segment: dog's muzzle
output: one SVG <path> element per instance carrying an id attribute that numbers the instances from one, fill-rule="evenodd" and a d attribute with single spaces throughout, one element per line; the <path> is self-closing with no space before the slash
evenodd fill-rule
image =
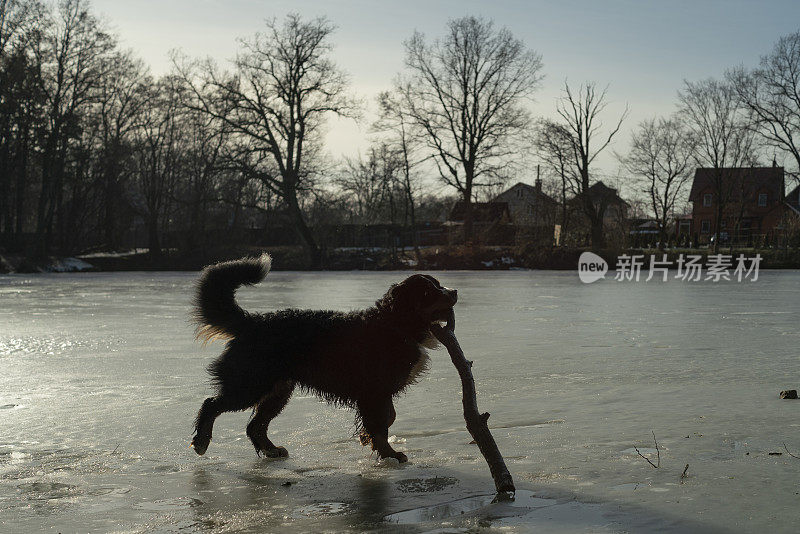
<path id="1" fill-rule="evenodd" d="M 457 303 L 458 297 L 457 290 L 453 289 L 443 288 L 445 292 L 445 294 L 451 301 L 451 306 L 453 306 Z"/>

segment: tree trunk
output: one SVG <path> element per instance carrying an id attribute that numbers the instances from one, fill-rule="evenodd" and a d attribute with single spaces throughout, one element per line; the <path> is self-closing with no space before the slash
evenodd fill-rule
<path id="1" fill-rule="evenodd" d="M 302 241 L 310 261 L 310 266 L 313 270 L 322 268 L 322 260 L 319 248 L 313 235 L 304 218 L 303 214 L 296 196 L 296 192 L 292 187 L 287 187 L 284 193 L 284 200 L 286 201 L 288 210 L 294 226 L 295 230 Z"/>
<path id="2" fill-rule="evenodd" d="M 592 248 L 596 250 L 604 247 L 605 243 L 603 227 L 603 221 L 602 217 L 595 217 L 591 222 L 591 234 Z"/>
<path id="3" fill-rule="evenodd" d="M 561 170 L 561 176 L 562 184 L 561 199 L 562 215 L 561 220 L 562 224 L 560 232 L 560 241 L 559 245 L 564 247 L 565 237 L 566 239 L 568 213 L 567 209 L 566 186 L 566 179 L 565 170 L 562 163 Z"/>
<path id="4" fill-rule="evenodd" d="M 471 197 L 471 192 L 464 192 L 464 199 L 465 208 L 464 213 L 464 244 L 468 245 L 472 244 L 474 237 L 474 206 Z"/>
<path id="5" fill-rule="evenodd" d="M 410 215 L 412 244 L 415 255 L 417 262 L 421 261 L 420 260 L 420 253 L 417 236 L 416 215 L 414 202 L 412 193 L 410 189 L 410 185 L 408 185 L 407 194 L 409 206 L 409 213 Z"/>
<path id="6" fill-rule="evenodd" d="M 28 127 L 26 122 L 22 129 L 22 139 L 20 145 L 18 157 L 19 160 L 16 168 L 15 203 L 15 212 L 16 222 L 15 233 L 19 240 L 23 231 L 25 196 L 25 190 L 27 182 L 28 152 Z"/>
<path id="7" fill-rule="evenodd" d="M 720 249 L 721 225 L 723 212 L 722 211 L 722 204 L 720 200 L 720 196 L 718 193 L 717 204 L 715 226 L 714 230 L 716 234 L 716 238 L 714 242 L 714 249 L 713 247 L 714 254 L 718 254 Z"/>
<path id="8" fill-rule="evenodd" d="M 117 144 L 115 141 L 109 153 L 105 170 L 104 191 L 104 230 L 106 245 L 109 250 L 116 250 L 118 243 L 117 222 L 118 214 L 117 209 L 118 204 L 117 199 L 118 196 L 117 187 L 118 172 L 117 167 Z"/>
<path id="9" fill-rule="evenodd" d="M 52 170 L 53 166 L 52 159 L 52 155 L 45 154 L 45 160 L 41 175 L 41 187 L 39 197 L 37 210 L 34 251 L 35 257 L 40 258 L 45 257 L 49 251 L 46 236 L 46 229 L 47 211 L 51 204 Z"/>
<path id="10" fill-rule="evenodd" d="M 147 219 L 148 233 L 148 240 L 149 254 L 151 262 L 160 259 L 162 255 L 162 251 L 160 245 L 158 215 L 156 214 L 150 214 Z"/>
<path id="11" fill-rule="evenodd" d="M 4 235 L 6 239 L 10 236 L 12 227 L 10 193 L 11 183 L 11 173 L 8 171 L 10 166 L 8 164 L 10 157 L 10 136 L 6 130 L 0 136 L 4 141 L 0 146 L 0 230 Z"/>

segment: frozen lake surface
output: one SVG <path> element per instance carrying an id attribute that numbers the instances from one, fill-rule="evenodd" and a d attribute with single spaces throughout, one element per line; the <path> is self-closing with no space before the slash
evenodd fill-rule
<path id="1" fill-rule="evenodd" d="M 287 460 L 258 459 L 244 433 L 249 413 L 226 414 L 218 419 L 209 453 L 199 458 L 189 447 L 195 413 L 209 392 L 204 367 L 222 347 L 196 345 L 187 317 L 195 273 L 124 273 L 1 276 L 0 281 L 0 530 L 4 532 L 282 532 L 286 531 L 507 532 L 795 532 L 800 516 L 800 458 L 800 438 L 800 401 L 778 400 L 779 390 L 800 387 L 800 272 L 762 272 L 756 283 L 619 283 L 609 280 L 583 286 L 573 272 L 450 272 L 437 274 L 443 284 L 459 289 L 457 334 L 476 376 L 480 408 L 491 413 L 490 426 L 519 488 L 514 502 L 492 502 L 493 483 L 483 459 L 463 427 L 458 376 L 444 349 L 432 353 L 433 365 L 427 376 L 396 402 L 395 447 L 408 453 L 410 463 L 379 462 L 351 436 L 353 415 L 298 394 L 270 427 L 272 440 L 290 450 Z M 240 290 L 240 302 L 248 310 L 272 310 L 285 307 L 351 309 L 368 306 L 405 273 L 272 273 L 260 286 Z M 658 440 L 661 467 L 654 469 L 633 448 L 657 463 L 652 431 Z"/>

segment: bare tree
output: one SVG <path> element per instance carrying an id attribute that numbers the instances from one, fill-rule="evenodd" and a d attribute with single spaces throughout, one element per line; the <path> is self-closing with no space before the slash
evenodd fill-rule
<path id="1" fill-rule="evenodd" d="M 318 244 L 304 218 L 300 202 L 300 194 L 310 185 L 326 118 L 330 114 L 347 117 L 355 116 L 354 101 L 346 95 L 348 79 L 329 58 L 332 48 L 329 38 L 335 27 L 323 17 L 306 21 L 293 13 L 280 25 L 274 20 L 267 22 L 267 31 L 240 41 L 241 48 L 234 63 L 234 73 L 220 72 L 210 60 L 194 65 L 174 63 L 194 96 L 187 101 L 187 105 L 225 123 L 233 133 L 251 140 L 251 148 L 260 152 L 267 158 L 255 158 L 264 166 L 249 170 L 284 201 L 289 215 L 315 266 L 319 266 L 321 261 Z"/>
<path id="2" fill-rule="evenodd" d="M 4 237 L 9 238 L 14 232 L 21 233 L 22 211 L 25 192 L 28 186 L 27 174 L 30 140 L 35 134 L 35 128 L 32 123 L 40 108 L 41 86 L 36 67 L 32 65 L 28 43 L 40 37 L 37 26 L 43 15 L 43 6 L 34 1 L 0 0 L 0 228 Z"/>
<path id="3" fill-rule="evenodd" d="M 110 64 L 104 77 L 99 85 L 97 102 L 94 107 L 98 117 L 100 141 L 99 152 L 100 165 L 101 211 L 99 225 L 102 229 L 105 245 L 112 250 L 116 248 L 120 242 L 122 230 L 119 225 L 122 221 L 121 213 L 125 200 L 123 193 L 126 184 L 131 177 L 131 165 L 126 164 L 132 141 L 132 133 L 146 105 L 148 93 L 145 84 L 152 82 L 144 63 L 128 52 L 115 54 L 107 59 Z"/>
<path id="4" fill-rule="evenodd" d="M 137 160 L 135 169 L 137 198 L 136 207 L 144 219 L 147 227 L 149 253 L 152 260 L 159 260 L 162 254 L 161 228 L 168 209 L 169 200 L 174 188 L 180 154 L 180 137 L 182 133 L 178 119 L 181 111 L 181 105 L 175 84 L 176 80 L 169 76 L 165 76 L 156 83 L 150 83 L 147 98 L 148 104 L 142 111 L 135 134 L 136 147 L 135 151 Z"/>
<path id="5" fill-rule="evenodd" d="M 116 41 L 105 29 L 102 23 L 91 14 L 87 0 L 63 0 L 59 4 L 53 19 L 47 26 L 42 40 L 38 42 L 34 53 L 41 68 L 46 98 L 47 123 L 43 151 L 41 182 L 36 222 L 37 254 L 44 255 L 49 251 L 55 215 L 60 212 L 68 153 L 70 141 L 78 136 L 82 110 L 96 101 L 100 84 L 110 64 L 106 59 L 115 49 Z M 66 225 L 59 225 L 59 231 L 66 231 Z"/>
<path id="6" fill-rule="evenodd" d="M 762 57 L 758 68 L 752 69 L 741 67 L 730 70 L 726 76 L 741 104 L 746 110 L 752 125 L 768 146 L 789 153 L 795 162 L 795 170 L 800 172 L 800 32 L 796 32 L 779 39 L 770 54 Z"/>
<path id="7" fill-rule="evenodd" d="M 36 0 L 0 0 L 0 57 L 4 56 L 16 45 L 24 45 L 34 31 L 36 26 L 41 23 L 44 12 L 44 6 Z"/>
<path id="8" fill-rule="evenodd" d="M 173 197 L 176 204 L 184 210 L 183 225 L 185 232 L 184 246 L 190 250 L 195 250 L 199 245 L 204 251 L 207 244 L 206 234 L 212 202 L 216 200 L 223 181 L 230 178 L 230 173 L 226 172 L 224 160 L 227 154 L 229 136 L 227 127 L 218 120 L 211 119 L 206 114 L 184 108 L 179 117 L 183 137 L 180 180 Z"/>
<path id="9" fill-rule="evenodd" d="M 412 118 L 404 107 L 401 95 L 386 91 L 377 96 L 380 109 L 380 118 L 373 126 L 375 130 L 382 132 L 389 137 L 390 142 L 396 145 L 402 168 L 401 186 L 404 194 L 406 219 L 410 222 L 412 237 L 412 243 L 416 256 L 419 261 L 419 250 L 417 236 L 416 197 L 418 184 L 413 170 L 427 158 L 419 154 L 421 146 L 419 137 L 414 135 Z"/>
<path id="10" fill-rule="evenodd" d="M 555 121 L 547 119 L 541 119 L 538 123 L 534 133 L 533 145 L 537 156 L 544 164 L 551 174 L 555 175 L 559 181 L 559 185 L 557 194 L 560 199 L 561 209 L 561 235 L 565 237 L 568 227 L 567 193 L 575 193 L 578 181 L 573 162 L 573 145 L 570 133 L 565 126 Z"/>
<path id="11" fill-rule="evenodd" d="M 405 43 L 407 75 L 398 79 L 396 89 L 402 96 L 403 106 L 415 126 L 420 131 L 444 182 L 457 190 L 466 205 L 465 238 L 470 241 L 472 235 L 472 204 L 477 188 L 502 182 L 510 172 L 523 134 L 530 124 L 530 114 L 523 104 L 534 92 L 542 78 L 542 63 L 540 55 L 530 50 L 506 28 L 496 30 L 492 22 L 473 17 L 450 20 L 445 38 L 429 43 L 418 31 Z"/>
<path id="12" fill-rule="evenodd" d="M 590 168 L 599 154 L 609 146 L 628 114 L 628 107 L 609 130 L 607 134 L 603 133 L 604 126 L 600 119 L 607 106 L 607 87 L 598 92 L 595 82 L 583 83 L 576 93 L 570 88 L 569 83 L 565 81 L 565 93 L 557 105 L 557 113 L 562 118 L 561 126 L 568 135 L 575 178 L 574 183 L 576 198 L 580 204 L 582 213 L 586 216 L 591 227 L 591 242 L 593 247 L 602 247 L 605 243 L 603 225 L 606 210 L 612 198 L 602 195 L 591 196 L 589 190 L 592 185 Z"/>
<path id="13" fill-rule="evenodd" d="M 626 156 L 620 158 L 627 171 L 633 175 L 634 179 L 641 187 L 641 191 L 646 194 L 652 211 L 659 226 L 660 240 L 660 247 L 663 251 L 667 238 L 667 227 L 670 219 L 674 214 L 675 205 L 693 174 L 693 169 L 695 144 L 691 134 L 677 117 L 652 119 L 641 122 L 632 137 L 630 150 Z"/>
<path id="14" fill-rule="evenodd" d="M 696 82 L 685 81 L 684 89 L 679 92 L 680 108 L 679 113 L 691 131 L 697 143 L 694 158 L 698 165 L 713 169 L 711 181 L 715 211 L 715 223 L 714 230 L 717 234 L 714 244 L 714 252 L 719 253 L 719 236 L 724 215 L 729 204 L 736 193 L 737 182 L 728 169 L 750 165 L 755 161 L 754 148 L 754 133 L 748 126 L 748 120 L 739 107 L 739 98 L 732 84 L 711 79 L 707 79 Z"/>
<path id="15" fill-rule="evenodd" d="M 370 147 L 366 158 L 346 158 L 344 167 L 333 182 L 346 194 L 347 201 L 351 209 L 353 222 L 360 224 L 373 224 L 379 222 L 383 217 L 387 210 L 392 211 L 393 196 L 398 183 L 402 165 L 399 154 L 384 143 L 379 143 Z M 388 216 L 393 219 L 393 212 Z"/>

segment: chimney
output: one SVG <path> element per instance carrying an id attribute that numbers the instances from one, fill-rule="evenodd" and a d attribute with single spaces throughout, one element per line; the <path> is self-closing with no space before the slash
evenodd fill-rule
<path id="1" fill-rule="evenodd" d="M 774 168 L 778 167 L 776 159 L 776 157 L 774 154 L 773 158 L 772 167 Z"/>
<path id="2" fill-rule="evenodd" d="M 535 183 L 535 188 L 537 195 L 541 194 L 542 190 L 542 182 L 540 178 L 540 165 L 537 164 L 537 177 Z"/>

